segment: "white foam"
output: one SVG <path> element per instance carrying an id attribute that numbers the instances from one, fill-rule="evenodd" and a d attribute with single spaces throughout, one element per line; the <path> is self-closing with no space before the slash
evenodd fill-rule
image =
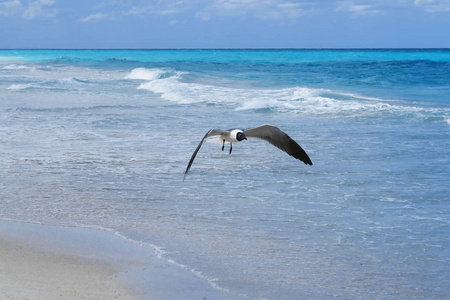
<path id="1" fill-rule="evenodd" d="M 28 83 L 26 84 L 13 84 L 6 89 L 11 90 L 22 90 L 32 88 L 36 88 L 40 87 L 32 83 Z"/>
<path id="2" fill-rule="evenodd" d="M 159 79 L 165 72 L 164 70 L 158 69 L 137 68 L 132 70 L 129 74 L 127 74 L 125 78 L 128 79 L 149 80 L 149 81 Z"/>
<path id="3" fill-rule="evenodd" d="M 5 66 L 1 69 L 8 70 L 17 70 L 30 69 L 34 69 L 33 67 L 22 65 L 12 64 L 10 65 Z"/>
<path id="4" fill-rule="evenodd" d="M 201 102 L 221 104 L 229 104 L 235 106 L 235 110 L 274 109 L 280 111 L 303 112 L 316 112 L 325 113 L 343 110 L 353 111 L 361 109 L 365 104 L 359 104 L 358 101 L 342 101 L 333 99 L 329 97 L 320 96 L 328 91 L 317 89 L 312 89 L 304 87 L 297 87 L 281 89 L 234 88 L 195 83 L 188 83 L 180 81 L 178 77 L 172 77 L 153 81 L 149 81 L 142 84 L 137 88 L 147 90 L 160 95 L 162 99 L 182 104 L 201 103 Z"/>
<path id="5" fill-rule="evenodd" d="M 208 87 L 197 84 L 187 83 L 180 82 L 177 77 L 170 77 L 156 81 L 152 81 L 143 83 L 137 88 L 147 90 L 154 93 L 160 94 L 162 98 L 169 101 L 176 102 L 182 104 L 187 104 L 207 101 L 218 97 L 222 98 L 222 93 L 219 89 L 212 87 Z"/>

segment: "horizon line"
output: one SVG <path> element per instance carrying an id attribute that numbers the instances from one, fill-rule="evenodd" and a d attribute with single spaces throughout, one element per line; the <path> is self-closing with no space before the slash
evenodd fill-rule
<path id="1" fill-rule="evenodd" d="M 282 48 L 272 47 L 274 48 L 266 47 L 260 47 L 250 48 L 246 47 L 242 48 L 222 48 L 217 48 L 0 48 L 0 51 L 9 50 L 92 50 L 96 51 L 99 50 L 111 50 L 115 51 L 126 50 L 147 51 L 178 50 L 450 50 L 450 47 L 314 47 L 296 48 L 290 47 Z"/>

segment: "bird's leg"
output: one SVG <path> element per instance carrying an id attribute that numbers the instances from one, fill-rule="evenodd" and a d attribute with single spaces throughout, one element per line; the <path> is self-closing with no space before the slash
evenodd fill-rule
<path id="1" fill-rule="evenodd" d="M 229 153 L 231 156 L 232 150 L 232 144 L 230 141 L 230 149 Z"/>
<path id="2" fill-rule="evenodd" d="M 225 143 L 225 138 L 223 141 L 222 151 L 224 151 Z"/>

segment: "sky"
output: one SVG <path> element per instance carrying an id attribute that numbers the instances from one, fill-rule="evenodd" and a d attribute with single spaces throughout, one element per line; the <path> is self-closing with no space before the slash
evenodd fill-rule
<path id="1" fill-rule="evenodd" d="M 104 49 L 219 48 L 450 48 L 450 0 L 225 0 L 29 0 L 0 0 L 0 49 Z"/>

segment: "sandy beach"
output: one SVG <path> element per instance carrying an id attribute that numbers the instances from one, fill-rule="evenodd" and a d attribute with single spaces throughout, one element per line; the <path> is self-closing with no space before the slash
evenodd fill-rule
<path id="1" fill-rule="evenodd" d="M 153 249 L 124 239 L 118 235 L 108 231 L 92 229 L 41 225 L 0 220 L 0 299 L 28 299 L 33 300 L 72 299 L 187 299 L 239 299 L 239 297 L 214 288 L 205 280 L 180 266 L 157 257 Z"/>
<path id="2" fill-rule="evenodd" d="M 80 239 L 81 234 L 70 235 L 70 231 L 75 232 L 75 229 L 61 229 L 38 225 L 16 223 L 0 221 L 0 299 L 136 299 L 140 298 L 118 278 L 122 269 L 105 259 L 100 259 L 93 254 L 92 249 L 86 246 L 90 243 L 85 239 Z M 87 250 L 83 254 L 82 247 Z M 69 239 L 74 239 L 70 244 Z"/>
<path id="3" fill-rule="evenodd" d="M 139 299 L 129 288 L 123 285 L 116 277 L 117 270 L 105 264 L 97 263 L 71 256 L 60 255 L 50 252 L 38 250 L 23 243 L 0 239 L 0 258 L 1 263 L 0 280 L 0 299 Z"/>

